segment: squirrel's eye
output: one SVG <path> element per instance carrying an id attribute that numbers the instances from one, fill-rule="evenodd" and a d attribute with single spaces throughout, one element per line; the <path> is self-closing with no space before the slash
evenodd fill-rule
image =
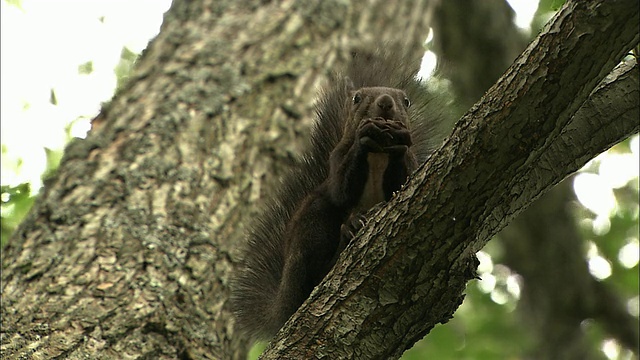
<path id="1" fill-rule="evenodd" d="M 360 93 L 355 93 L 352 99 L 354 105 L 358 104 L 362 101 L 362 97 L 361 97 Z"/>
<path id="2" fill-rule="evenodd" d="M 404 106 L 407 108 L 409 108 L 411 106 L 411 102 L 408 97 L 404 97 L 403 102 L 404 102 Z"/>

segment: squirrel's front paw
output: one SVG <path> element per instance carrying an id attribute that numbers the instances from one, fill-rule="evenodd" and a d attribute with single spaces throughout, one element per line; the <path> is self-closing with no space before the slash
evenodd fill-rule
<path id="1" fill-rule="evenodd" d="M 364 119 L 359 125 L 357 132 L 360 144 L 365 147 L 368 151 L 372 152 L 403 153 L 407 151 L 408 147 L 412 144 L 410 132 L 401 121 L 391 120 L 387 120 L 380 118 Z"/>
<path id="2" fill-rule="evenodd" d="M 341 226 L 340 232 L 341 234 L 341 242 L 344 248 L 354 238 L 356 234 L 365 224 L 367 220 L 363 213 L 352 213 L 349 217 Z"/>

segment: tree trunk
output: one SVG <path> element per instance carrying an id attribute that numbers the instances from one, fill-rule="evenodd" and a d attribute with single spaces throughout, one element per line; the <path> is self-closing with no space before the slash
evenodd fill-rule
<path id="1" fill-rule="evenodd" d="M 264 4 L 257 1 L 175 1 L 165 18 L 162 30 L 140 59 L 132 79 L 94 121 L 90 137 L 70 144 L 56 176 L 48 181 L 30 216 L 14 235 L 2 255 L 2 358 L 243 358 L 247 341 L 234 331 L 228 305 L 228 280 L 236 259 L 235 247 L 243 238 L 243 225 L 250 220 L 258 202 L 294 158 L 308 125 L 316 86 L 330 70 L 341 70 L 353 48 L 370 46 L 380 40 L 402 38 L 405 58 L 416 57 L 427 32 L 426 1 L 349 3 L 338 1 L 287 1 Z M 561 147 L 567 139 L 561 131 L 590 92 L 626 50 L 639 41 L 632 25 L 638 23 L 637 1 L 572 1 L 476 108 L 461 120 L 449 141 L 386 207 L 378 211 L 328 276 L 278 336 L 266 357 L 290 358 L 395 357 L 455 311 L 467 280 L 472 277 L 472 254 L 535 197 L 602 150 L 638 129 L 626 119 L 593 119 L 595 125 L 611 127 L 606 131 L 576 132 L 576 137 L 588 136 L 591 141 L 579 149 Z M 565 149 L 567 158 L 551 168 L 548 161 Z M 594 56 L 591 50 L 598 45 L 603 49 Z"/>
<path id="2" fill-rule="evenodd" d="M 434 15 L 434 51 L 438 56 L 438 71 L 446 78 L 450 80 L 456 102 L 461 111 L 465 111 L 481 98 L 484 93 L 488 90 L 513 62 L 526 46 L 528 41 L 513 21 L 515 14 L 506 0 L 487 0 L 483 1 L 465 0 L 443 1 L 436 9 Z"/>
<path id="3" fill-rule="evenodd" d="M 166 15 L 162 29 L 138 61 L 130 81 L 99 114 L 86 140 L 76 140 L 68 146 L 56 177 L 49 179 L 30 215 L 15 234 L 2 254 L 2 358 L 206 358 L 217 359 L 246 358 L 247 340 L 235 333 L 228 304 L 228 280 L 234 264 L 236 247 L 244 238 L 244 226 L 256 212 L 258 203 L 271 189 L 299 152 L 311 123 L 315 90 L 327 74 L 345 65 L 351 49 L 401 35 L 406 56 L 418 57 L 427 32 L 426 0 L 389 4 L 383 1 L 351 4 L 341 1 L 283 1 L 264 4 L 259 1 L 175 1 Z"/>

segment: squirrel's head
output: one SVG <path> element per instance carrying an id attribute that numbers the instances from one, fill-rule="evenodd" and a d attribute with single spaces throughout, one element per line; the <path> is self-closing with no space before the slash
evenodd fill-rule
<path id="1" fill-rule="evenodd" d="M 411 103 L 404 91 L 398 89 L 383 87 L 366 87 L 352 92 L 350 101 L 351 113 L 352 118 L 358 120 L 369 118 L 380 118 L 405 122 L 408 117 L 408 110 Z"/>
<path id="2" fill-rule="evenodd" d="M 386 120 L 399 121 L 408 126 L 408 110 L 411 105 L 409 98 L 404 91 L 398 89 L 385 87 L 365 87 L 357 90 L 352 90 L 349 92 L 350 96 L 347 100 L 348 118 L 345 124 L 345 132 L 354 129 L 361 120 L 371 118 L 381 118 Z"/>

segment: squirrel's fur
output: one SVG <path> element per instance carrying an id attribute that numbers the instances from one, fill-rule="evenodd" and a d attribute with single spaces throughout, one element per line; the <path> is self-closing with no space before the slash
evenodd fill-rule
<path id="1" fill-rule="evenodd" d="M 346 76 L 333 76 L 320 94 L 316 107 L 316 122 L 310 138 L 310 147 L 297 166 L 284 180 L 279 191 L 250 228 L 241 266 L 232 281 L 232 306 L 240 329 L 255 339 L 270 339 L 302 303 L 331 268 L 358 228 L 361 216 L 377 202 L 388 200 L 394 191 L 398 191 L 416 165 L 422 163 L 435 144 L 432 132 L 438 121 L 440 109 L 429 109 L 433 98 L 422 83 L 415 79 L 414 69 L 399 58 L 387 54 L 375 53 L 369 56 L 355 55 Z"/>

